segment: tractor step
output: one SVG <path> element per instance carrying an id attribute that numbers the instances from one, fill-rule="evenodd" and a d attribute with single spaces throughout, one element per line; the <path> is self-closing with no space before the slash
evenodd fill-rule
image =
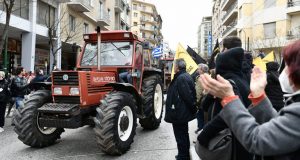
<path id="1" fill-rule="evenodd" d="M 80 114 L 80 108 L 78 104 L 68 104 L 48 103 L 46 104 L 45 104 L 37 110 L 39 111 L 37 112 L 44 113 L 59 114 L 63 114 L 76 115 Z"/>

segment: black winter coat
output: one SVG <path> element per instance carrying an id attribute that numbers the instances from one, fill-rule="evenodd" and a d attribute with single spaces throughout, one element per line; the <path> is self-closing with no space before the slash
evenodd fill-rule
<path id="1" fill-rule="evenodd" d="M 9 90 L 8 89 L 8 84 L 9 84 L 7 80 L 5 79 L 1 80 L 0 81 L 0 102 L 7 102 L 9 100 L 10 94 Z"/>
<path id="2" fill-rule="evenodd" d="M 219 54 L 216 61 L 216 74 L 220 75 L 226 79 L 231 81 L 232 86 L 233 84 L 233 89 L 236 95 L 240 97 L 245 106 L 249 106 L 252 102 L 247 98 L 250 92 L 250 88 L 248 80 L 244 76 L 242 69 L 242 65 L 244 57 L 244 52 L 242 48 L 232 48 L 223 53 Z M 214 103 L 214 108 L 211 114 L 216 115 L 209 123 L 207 123 L 200 135 L 197 138 L 200 144 L 204 146 L 207 146 L 210 140 L 216 136 L 220 132 L 228 127 L 221 117 L 217 115 L 221 110 L 222 108 L 220 101 L 220 99 L 216 99 Z M 253 156 L 239 143 L 235 137 L 233 139 L 234 144 L 233 145 L 235 152 L 236 160 L 252 160 Z"/>
<path id="3" fill-rule="evenodd" d="M 284 106 L 283 96 L 283 92 L 280 85 L 279 78 L 278 67 L 279 69 L 279 64 L 275 62 L 271 62 L 267 63 L 267 85 L 265 89 L 266 94 L 269 99 L 271 102 L 274 108 L 278 111 Z"/>
<path id="4" fill-rule="evenodd" d="M 192 78 L 185 70 L 182 70 L 175 74 L 174 78 L 170 84 L 170 85 L 167 92 L 166 109 L 165 116 L 165 121 L 171 123 L 179 124 L 186 123 L 194 119 L 197 109 L 195 103 L 196 105 L 196 97 L 195 84 Z"/>

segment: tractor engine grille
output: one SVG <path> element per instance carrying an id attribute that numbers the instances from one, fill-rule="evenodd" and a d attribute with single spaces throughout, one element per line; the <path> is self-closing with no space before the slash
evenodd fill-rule
<path id="1" fill-rule="evenodd" d="M 59 103 L 74 104 L 80 104 L 80 97 L 78 96 L 54 96 L 54 101 L 55 103 Z"/>
<path id="2" fill-rule="evenodd" d="M 87 83 L 88 93 L 97 93 L 104 92 L 108 92 L 112 90 L 112 87 L 98 86 L 93 86 L 91 85 L 91 81 L 90 74 L 87 74 Z"/>
<path id="3" fill-rule="evenodd" d="M 53 84 L 56 85 L 69 85 L 76 86 L 74 85 L 78 86 L 79 84 L 78 76 L 78 72 L 53 72 Z M 63 79 L 64 75 L 67 75 L 67 80 L 65 80 Z"/>

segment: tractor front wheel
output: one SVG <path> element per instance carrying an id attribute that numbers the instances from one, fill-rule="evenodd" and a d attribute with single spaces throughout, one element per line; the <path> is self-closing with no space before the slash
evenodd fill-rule
<path id="1" fill-rule="evenodd" d="M 113 155 L 120 155 L 126 152 L 130 147 L 133 142 L 133 139 L 135 135 L 136 131 L 135 131 L 137 126 L 136 119 L 137 119 L 136 112 L 136 104 L 135 100 L 131 94 L 124 92 L 118 91 L 114 91 L 108 94 L 107 94 L 105 98 L 101 101 L 100 107 L 97 108 L 97 114 L 94 119 L 95 123 L 95 130 L 97 142 L 100 146 L 101 150 L 108 154 Z"/>
<path id="2" fill-rule="evenodd" d="M 50 103 L 51 101 L 51 92 L 47 90 L 39 90 L 29 95 L 29 97 L 25 99 L 24 106 L 19 108 L 17 110 L 13 120 L 15 125 L 15 131 L 18 135 L 18 139 L 22 141 L 23 143 L 32 147 L 37 147 L 39 148 L 48 146 L 54 144 L 57 139 L 59 139 L 61 134 L 64 130 L 61 128 L 41 127 L 38 120 L 39 116 L 37 109 L 44 105 L 46 103 Z"/>

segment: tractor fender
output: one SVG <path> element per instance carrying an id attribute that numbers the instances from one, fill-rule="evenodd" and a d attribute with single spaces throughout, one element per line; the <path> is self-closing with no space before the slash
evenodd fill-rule
<path id="1" fill-rule="evenodd" d="M 132 84 L 128 83 L 108 83 L 104 85 L 107 87 L 112 87 L 114 90 L 126 92 L 131 94 L 135 97 L 137 102 L 137 106 L 140 108 L 141 105 L 142 107 L 142 98 L 141 96 Z"/>
<path id="2" fill-rule="evenodd" d="M 30 83 L 28 87 L 29 87 L 30 90 L 51 90 L 52 82 L 33 82 L 35 83 Z"/>
<path id="3" fill-rule="evenodd" d="M 161 75 L 163 78 L 163 73 L 161 69 L 159 69 L 151 67 L 145 67 L 144 70 L 143 76 L 145 77 L 146 76 L 156 74 Z"/>

